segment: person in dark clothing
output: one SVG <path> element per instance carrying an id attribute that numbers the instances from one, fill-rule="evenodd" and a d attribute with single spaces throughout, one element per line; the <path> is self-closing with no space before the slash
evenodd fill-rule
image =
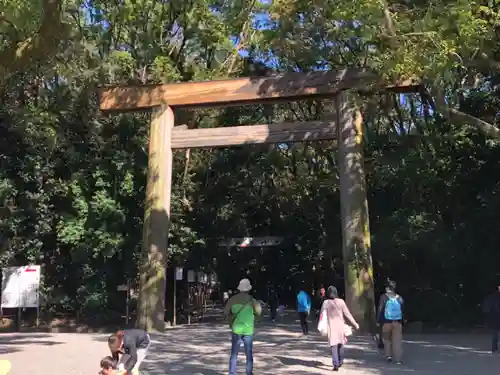
<path id="1" fill-rule="evenodd" d="M 150 337 L 148 333 L 139 329 L 129 329 L 127 330 L 120 330 L 113 334 L 108 339 L 108 345 L 112 355 L 112 358 L 116 361 L 120 361 L 121 358 L 124 358 L 124 367 L 128 375 L 131 375 L 133 371 L 137 370 L 145 358 L 150 345 Z"/>
<path id="2" fill-rule="evenodd" d="M 482 309 L 485 317 L 486 323 L 492 332 L 492 350 L 491 348 L 492 353 L 498 352 L 498 347 L 500 332 L 500 285 L 496 287 L 496 291 L 488 296 L 483 303 Z"/>
<path id="3" fill-rule="evenodd" d="M 320 313 L 321 307 L 325 299 L 325 294 L 326 294 L 325 290 L 323 286 L 321 286 L 321 287 L 317 293 L 315 293 L 313 297 L 314 301 L 313 306 L 315 313 L 315 320 L 319 320 Z"/>
<path id="4" fill-rule="evenodd" d="M 274 323 L 276 320 L 276 315 L 279 303 L 279 298 L 276 289 L 272 288 L 269 290 L 268 301 L 270 312 L 270 318 Z"/>
<path id="5" fill-rule="evenodd" d="M 394 355 L 397 364 L 401 364 L 402 350 L 402 328 L 404 320 L 404 302 L 402 297 L 396 293 L 396 282 L 388 280 L 386 291 L 380 298 L 378 307 L 377 318 L 378 323 L 382 326 L 382 334 L 385 353 L 388 361 L 391 362 Z"/>
<path id="6" fill-rule="evenodd" d="M 377 332 L 373 335 L 373 339 L 376 344 L 378 349 L 380 350 L 384 350 L 383 335 L 382 329 L 383 327 L 383 323 L 380 322 L 379 319 L 381 317 L 377 316 Z M 387 282 L 388 284 L 390 280 L 388 278 Z M 384 292 L 385 294 L 385 289 Z"/>

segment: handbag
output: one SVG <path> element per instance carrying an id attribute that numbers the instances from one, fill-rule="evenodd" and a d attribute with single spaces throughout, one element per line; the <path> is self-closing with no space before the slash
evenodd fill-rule
<path id="1" fill-rule="evenodd" d="M 344 335 L 347 337 L 352 335 L 353 333 L 352 329 L 350 325 L 344 323 Z"/>
<path id="2" fill-rule="evenodd" d="M 317 328 L 319 332 L 322 336 L 326 336 L 328 333 L 328 317 L 326 309 L 322 309 L 320 314 Z"/>

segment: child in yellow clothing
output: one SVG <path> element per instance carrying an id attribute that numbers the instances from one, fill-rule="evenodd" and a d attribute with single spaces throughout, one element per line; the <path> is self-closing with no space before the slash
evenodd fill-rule
<path id="1" fill-rule="evenodd" d="M 0 360 L 0 375 L 8 375 L 12 367 L 10 361 L 6 360 Z"/>
<path id="2" fill-rule="evenodd" d="M 124 366 L 119 364 L 110 356 L 107 356 L 102 359 L 100 363 L 101 370 L 99 374 L 102 375 L 128 375 L 126 370 L 122 367 Z M 131 375 L 139 375 L 139 374 L 138 370 L 134 370 Z M 0 375 L 4 375 L 4 374 L 0 372 Z"/>

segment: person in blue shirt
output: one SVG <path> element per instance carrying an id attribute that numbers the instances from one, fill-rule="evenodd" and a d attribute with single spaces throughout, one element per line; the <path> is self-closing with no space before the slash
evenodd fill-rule
<path id="1" fill-rule="evenodd" d="M 307 319 L 309 315 L 311 308 L 311 297 L 305 290 L 305 284 L 306 283 L 302 282 L 300 291 L 297 295 L 297 311 L 299 315 L 300 323 L 302 329 L 303 335 L 308 335 L 308 326 Z"/>

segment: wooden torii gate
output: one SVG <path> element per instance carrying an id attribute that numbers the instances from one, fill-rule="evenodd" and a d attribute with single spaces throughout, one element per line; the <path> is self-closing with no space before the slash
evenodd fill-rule
<path id="1" fill-rule="evenodd" d="M 366 328 L 374 319 L 374 298 L 369 226 L 362 152 L 363 131 L 361 114 L 350 91 L 374 91 L 416 92 L 419 86 L 410 81 L 389 85 L 383 83 L 373 72 L 362 69 L 346 70 L 308 73 L 290 73 L 279 76 L 157 85 L 103 87 L 99 89 L 100 107 L 101 111 L 124 111 L 153 109 L 150 133 L 147 191 L 143 237 L 143 258 L 141 262 L 138 315 L 137 326 L 150 331 L 163 331 L 164 326 L 168 228 L 170 219 L 170 209 L 173 149 L 226 147 L 236 145 L 327 140 L 337 139 L 340 181 L 343 251 L 347 302 L 356 318 Z M 307 98 L 314 99 L 334 98 L 336 112 L 333 120 L 306 122 L 237 126 L 202 129 L 187 129 L 183 126 L 174 127 L 175 118 L 173 109 L 180 108 L 235 106 L 246 104 L 288 102 Z"/>

